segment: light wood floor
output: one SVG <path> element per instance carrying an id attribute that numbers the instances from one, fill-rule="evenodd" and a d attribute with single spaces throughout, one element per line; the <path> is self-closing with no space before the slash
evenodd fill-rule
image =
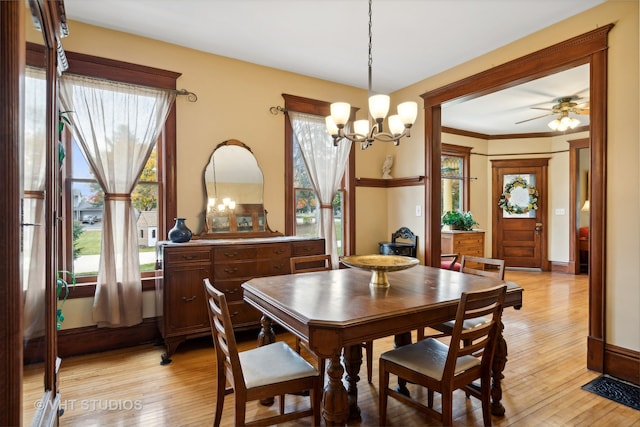
<path id="1" fill-rule="evenodd" d="M 600 375 L 586 369 L 586 338 L 588 330 L 588 277 L 563 274 L 507 271 L 506 278 L 524 287 L 524 306 L 519 312 L 510 307 L 504 313 L 505 335 L 509 348 L 509 358 L 505 372 L 503 403 L 506 409 L 505 417 L 493 417 L 494 426 L 640 426 L 640 412 L 585 391 L 580 387 Z M 60 418 L 61 426 L 198 426 L 212 425 L 215 397 L 215 353 L 209 340 L 195 340 L 181 345 L 169 366 L 159 365 L 162 348 L 149 345 L 104 353 L 64 359 L 60 373 L 60 387 L 65 414 Z M 359 391 L 362 420 L 348 423 L 355 426 L 378 426 L 377 359 L 382 351 L 393 348 L 392 338 L 374 341 L 374 380 L 372 386 L 361 380 Z M 456 391 L 454 406 L 454 426 L 482 426 L 482 416 L 479 402 Z M 390 398 L 388 408 L 390 425 L 399 426 L 441 425 L 437 420 L 426 418 Z M 35 400 L 40 397 L 41 381 L 35 374 L 37 367 L 27 367 L 25 371 L 25 424 L 29 423 Z M 223 426 L 233 426 L 233 394 L 225 399 Z M 270 409 L 256 404 L 250 407 L 249 416 L 276 410 L 277 404 Z M 287 395 L 287 405 L 307 405 L 307 399 Z M 245 336 L 240 350 L 255 346 L 254 336 Z M 277 338 L 292 343 L 292 336 L 282 333 Z M 310 425 L 310 418 L 287 425 Z M 418 395 L 422 392 L 414 387 L 412 393 Z M 366 378 L 364 365 L 360 375 Z"/>

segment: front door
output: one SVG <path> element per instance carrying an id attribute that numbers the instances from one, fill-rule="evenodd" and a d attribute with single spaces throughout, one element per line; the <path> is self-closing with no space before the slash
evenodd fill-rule
<path id="1" fill-rule="evenodd" d="M 492 245 L 494 258 L 504 259 L 506 267 L 539 268 L 543 270 L 549 270 L 546 248 L 546 216 L 547 172 L 548 158 L 532 159 L 492 160 L 492 213 L 493 221 Z"/>

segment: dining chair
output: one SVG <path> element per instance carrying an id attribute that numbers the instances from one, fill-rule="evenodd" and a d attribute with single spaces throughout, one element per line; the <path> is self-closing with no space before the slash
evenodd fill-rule
<path id="1" fill-rule="evenodd" d="M 488 277 L 493 277 L 504 281 L 505 267 L 505 260 L 489 258 L 463 255 L 460 264 L 460 272 L 465 273 Z M 439 331 L 440 334 L 428 336 L 434 338 L 452 335 L 454 323 L 454 321 L 449 321 L 444 323 L 435 325 L 429 325 L 430 328 Z M 463 326 L 466 329 L 473 328 L 488 320 L 484 318 L 466 320 Z M 425 339 L 424 327 L 417 330 L 417 336 L 418 340 Z"/>
<path id="2" fill-rule="evenodd" d="M 226 298 L 224 294 L 213 287 L 208 278 L 204 278 L 204 284 L 211 328 L 217 360 L 217 388 L 214 426 L 220 425 L 223 410 L 225 394 L 235 393 L 235 425 L 244 426 L 271 425 L 305 417 L 312 416 L 314 425 L 320 425 L 321 405 L 321 388 L 322 382 L 316 369 L 284 342 L 278 342 L 242 352 L 238 352 Z M 246 402 L 271 398 L 279 395 L 279 414 L 246 422 Z M 310 398 L 310 408 L 284 413 L 284 394 L 305 393 L 308 389 Z M 225 387 L 228 381 L 230 388 Z"/>
<path id="3" fill-rule="evenodd" d="M 292 274 L 328 270 L 332 270 L 331 257 L 330 253 L 323 255 L 315 255 L 294 257 L 290 258 L 290 269 Z M 360 346 L 365 350 L 367 370 L 367 377 L 368 383 L 372 383 L 373 367 L 373 341 L 365 341 Z M 313 355 L 314 354 L 306 342 L 296 337 L 294 349 L 299 353 L 302 346 Z M 325 359 L 318 357 L 318 368 L 322 378 L 324 378 L 325 366 Z"/>
<path id="4" fill-rule="evenodd" d="M 457 263 L 457 258 L 458 260 L 459 254 L 441 254 L 441 264 L 440 268 L 445 269 L 453 270 L 456 271 L 460 271 L 460 263 Z"/>
<path id="5" fill-rule="evenodd" d="M 458 307 L 451 341 L 449 345 L 437 339 L 430 338 L 385 352 L 379 357 L 379 425 L 387 425 L 387 402 L 389 396 L 426 414 L 439 418 L 445 426 L 452 425 L 453 411 L 453 390 L 461 389 L 481 400 L 484 426 L 491 426 L 490 401 L 490 393 L 492 366 L 492 360 L 498 336 L 506 291 L 506 284 L 480 291 L 462 293 Z M 389 387 L 390 374 L 394 374 L 410 383 L 427 388 L 427 405 Z M 463 329 L 464 321 L 486 315 L 490 320 L 473 329 Z M 434 391 L 441 393 L 441 412 L 436 411 L 433 407 Z M 473 387 L 472 382 L 480 378 L 480 391 Z M 467 340 L 473 344 L 461 347 L 460 343 Z"/>

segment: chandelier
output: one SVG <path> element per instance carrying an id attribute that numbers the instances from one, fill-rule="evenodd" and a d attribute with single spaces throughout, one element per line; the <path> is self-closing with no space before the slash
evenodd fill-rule
<path id="1" fill-rule="evenodd" d="M 397 146 L 402 137 L 410 137 L 410 129 L 417 117 L 417 102 L 404 102 L 397 106 L 398 115 L 392 115 L 388 117 L 389 132 L 384 131 L 383 123 L 389 111 L 390 105 L 390 96 L 381 94 L 371 95 L 372 91 L 372 0 L 369 0 L 369 22 L 368 69 L 369 113 L 373 121 L 373 126 L 368 119 L 354 121 L 353 126 L 353 133 L 346 133 L 345 127 L 349 119 L 351 111 L 351 105 L 345 102 L 332 103 L 330 107 L 331 115 L 326 117 L 326 128 L 333 138 L 334 146 L 337 146 L 340 141 L 345 138 L 353 142 L 359 142 L 363 150 L 369 147 L 376 140 L 386 142 L 392 142 Z"/>
<path id="2" fill-rule="evenodd" d="M 560 116 L 549 123 L 548 124 L 549 128 L 555 131 L 560 131 L 562 132 L 568 129 L 573 129 L 579 125 L 580 121 L 575 118 L 569 116 L 569 111 L 561 111 Z"/>

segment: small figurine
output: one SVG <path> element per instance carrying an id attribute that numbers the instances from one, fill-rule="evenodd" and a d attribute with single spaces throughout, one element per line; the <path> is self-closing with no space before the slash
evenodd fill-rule
<path id="1" fill-rule="evenodd" d="M 383 172 L 382 178 L 385 179 L 390 179 L 392 178 L 391 174 L 390 174 L 393 163 L 393 156 L 391 155 L 387 155 L 384 162 L 382 166 L 382 174 Z"/>

